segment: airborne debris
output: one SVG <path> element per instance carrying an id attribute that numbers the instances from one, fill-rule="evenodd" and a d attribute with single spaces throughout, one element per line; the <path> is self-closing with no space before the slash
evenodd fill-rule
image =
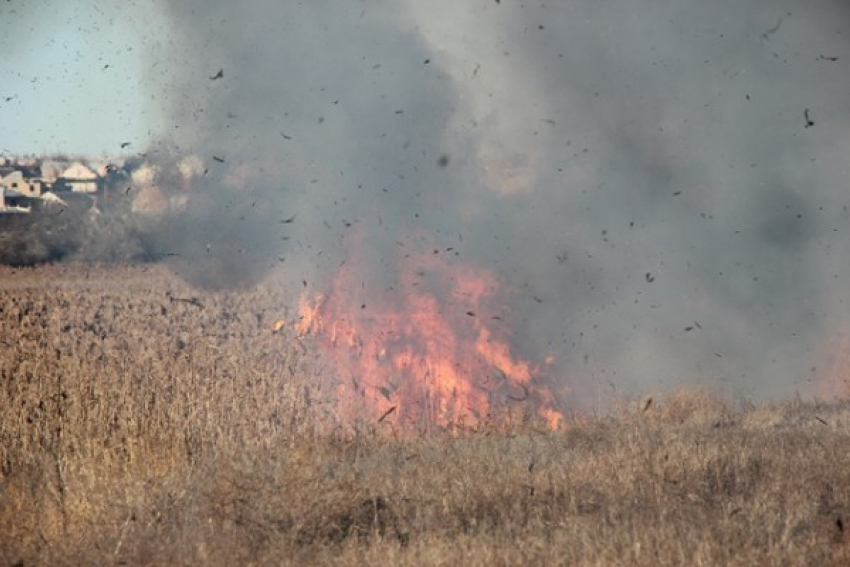
<path id="1" fill-rule="evenodd" d="M 811 109 L 807 108 L 804 111 L 804 116 L 806 121 L 805 128 L 809 128 L 815 125 L 815 123 L 810 117 L 810 110 Z"/>
<path id="2" fill-rule="evenodd" d="M 224 77 L 224 73 L 223 69 L 219 69 L 219 71 L 213 76 L 209 77 L 210 80 L 216 80 L 220 79 Z"/>
<path id="3" fill-rule="evenodd" d="M 393 406 L 385 412 L 378 420 L 378 423 L 380 423 L 386 418 L 390 415 L 396 410 L 396 406 Z"/>
<path id="4" fill-rule="evenodd" d="M 777 22 L 774 26 L 763 33 L 761 37 L 765 40 L 768 40 L 770 35 L 772 35 L 779 31 L 783 23 L 783 18 L 780 17 Z"/>
<path id="5" fill-rule="evenodd" d="M 530 394 L 528 387 L 524 384 L 519 384 L 523 391 L 523 396 L 521 397 L 514 396 L 509 394 L 507 397 L 509 399 L 516 402 L 523 402 L 528 400 Z"/>
<path id="6" fill-rule="evenodd" d="M 190 304 L 202 309 L 205 307 L 198 297 L 194 296 L 189 298 L 175 297 L 167 293 L 169 299 L 172 303 L 179 302 Z"/>
<path id="7" fill-rule="evenodd" d="M 223 164 L 224 162 L 225 164 L 225 159 L 222 157 L 217 156 L 213 155 L 212 157 L 215 161 Z"/>

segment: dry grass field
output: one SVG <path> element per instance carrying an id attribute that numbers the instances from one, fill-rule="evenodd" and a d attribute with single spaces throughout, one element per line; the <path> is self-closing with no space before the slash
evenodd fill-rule
<path id="1" fill-rule="evenodd" d="M 0 565 L 372 565 L 850 565 L 850 401 L 791 402 L 753 406 L 687 390 L 651 403 L 617 400 L 606 414 L 572 418 L 562 431 L 548 431 L 531 422 L 506 424 L 454 435 L 402 433 L 391 422 L 338 423 L 313 350 L 287 328 L 271 332 L 277 319 L 290 320 L 292 296 L 267 284 L 243 291 L 201 292 L 191 289 L 161 266 L 112 267 L 68 264 L 24 269 L 0 268 Z"/>

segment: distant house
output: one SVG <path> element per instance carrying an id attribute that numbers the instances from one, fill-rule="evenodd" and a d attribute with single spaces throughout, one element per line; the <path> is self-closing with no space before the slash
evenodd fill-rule
<path id="1" fill-rule="evenodd" d="M 99 177 L 94 171 L 80 162 L 76 162 L 62 172 L 57 181 L 57 184 L 67 188 L 71 191 L 77 193 L 97 193 L 99 185 Z"/>
<path id="2" fill-rule="evenodd" d="M 25 197 L 36 198 L 40 197 L 45 189 L 45 185 L 40 176 L 36 175 L 37 170 L 17 169 L 13 169 L 0 177 L 0 186 L 12 193 L 21 195 Z"/>
<path id="3" fill-rule="evenodd" d="M 17 213 L 29 213 L 32 209 L 32 199 L 13 190 L 0 186 L 0 214 Z"/>

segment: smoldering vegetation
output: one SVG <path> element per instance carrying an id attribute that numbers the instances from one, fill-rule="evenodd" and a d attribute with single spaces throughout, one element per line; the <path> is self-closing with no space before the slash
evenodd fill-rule
<path id="1" fill-rule="evenodd" d="M 661 398 L 607 400 L 609 409 L 570 418 L 567 428 L 553 432 L 530 420 L 494 422 L 479 429 L 426 434 L 397 428 L 393 418 L 344 423 L 335 418 L 331 377 L 315 374 L 313 350 L 294 333 L 285 308 L 287 289 L 266 283 L 248 290 L 198 291 L 161 265 L 111 267 L 69 263 L 40 268 L 0 269 L 0 513 L 0 561 L 9 565 L 336 564 L 340 565 L 529 564 L 757 564 L 844 565 L 850 560 L 848 461 L 850 405 L 844 400 L 755 405 L 746 400 L 721 399 L 696 389 Z"/>

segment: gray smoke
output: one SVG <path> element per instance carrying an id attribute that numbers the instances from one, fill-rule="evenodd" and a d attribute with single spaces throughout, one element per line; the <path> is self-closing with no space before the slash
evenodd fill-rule
<path id="1" fill-rule="evenodd" d="M 554 378 L 577 386 L 583 403 L 616 392 L 657 391 L 694 383 L 757 398 L 809 393 L 823 345 L 847 321 L 848 245 L 847 153 L 850 148 L 848 4 L 837 0 L 675 2 L 671 1 L 579 1 L 532 5 L 513 2 L 387 2 L 162 1 L 174 25 L 175 43 L 164 60 L 150 67 L 149 87 L 164 99 L 172 127 L 162 144 L 204 156 L 208 167 L 188 215 L 173 220 L 160 234 L 178 251 L 187 277 L 209 285 L 255 280 L 270 274 L 321 291 L 354 247 L 363 255 L 362 295 L 386 294 L 395 288 L 397 258 L 405 253 L 437 250 L 458 261 L 491 269 L 512 293 L 513 333 L 521 354 L 536 361 L 555 354 Z"/>

